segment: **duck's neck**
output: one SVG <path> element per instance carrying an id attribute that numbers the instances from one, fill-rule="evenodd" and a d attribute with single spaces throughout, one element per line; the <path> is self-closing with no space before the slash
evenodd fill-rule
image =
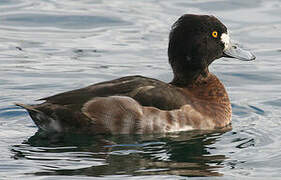
<path id="1" fill-rule="evenodd" d="M 209 72 L 208 68 L 204 68 L 206 69 L 200 70 L 180 71 L 180 74 L 178 70 L 174 71 L 174 77 L 170 84 L 180 87 L 187 87 L 194 84 L 205 81 L 208 77 L 210 73 Z"/>
<path id="2" fill-rule="evenodd" d="M 213 74 L 209 72 L 208 68 L 206 68 L 202 71 L 200 71 L 192 73 L 186 73 L 184 78 L 182 74 L 175 74 L 174 78 L 170 84 L 181 88 L 186 90 L 187 91 L 193 95 L 191 96 L 197 99 L 201 100 L 205 100 L 209 102 L 215 102 L 231 104 L 227 93 L 224 86 L 218 78 Z"/>

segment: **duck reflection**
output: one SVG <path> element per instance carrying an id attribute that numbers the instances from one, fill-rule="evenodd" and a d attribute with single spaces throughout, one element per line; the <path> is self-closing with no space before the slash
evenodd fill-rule
<path id="1" fill-rule="evenodd" d="M 191 176 L 223 176 L 218 170 L 223 167 L 223 161 L 228 158 L 224 155 L 212 154 L 215 150 L 215 144 L 223 134 L 232 128 L 228 127 L 218 131 L 205 132 L 207 131 L 196 131 L 177 133 L 162 135 L 151 135 L 127 136 L 123 135 L 117 136 L 99 136 L 91 137 L 79 135 L 49 135 L 45 136 L 38 132 L 21 145 L 14 146 L 12 150 L 14 154 L 13 156 L 15 159 L 24 158 L 41 163 L 42 168 L 31 174 L 40 176 L 57 175 L 81 175 L 88 176 L 129 175 L 137 176 L 142 175 L 168 175 Z M 75 166 L 74 161 L 80 165 Z M 36 147 L 41 149 L 36 152 Z"/>

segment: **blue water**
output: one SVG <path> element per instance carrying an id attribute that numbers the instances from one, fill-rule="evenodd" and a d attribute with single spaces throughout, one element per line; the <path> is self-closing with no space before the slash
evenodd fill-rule
<path id="1" fill-rule="evenodd" d="M 255 0 L 251 1 L 239 0 L 213 0 L 191 1 L 181 0 L 140 0 L 136 1 L 126 0 L 85 0 L 81 1 L 71 0 L 0 0 L 0 85 L 1 89 L 0 104 L 0 179 L 89 179 L 93 178 L 100 179 L 183 179 L 190 177 L 203 179 L 237 179 L 281 179 L 281 111 L 281 2 L 277 0 Z M 14 106 L 12 102 L 33 103 L 40 98 L 122 76 L 139 74 L 167 81 L 171 81 L 171 70 L 167 60 L 167 51 L 168 35 L 171 24 L 183 13 L 212 14 L 218 17 L 228 26 L 232 37 L 252 51 L 257 57 L 256 62 L 243 62 L 232 59 L 219 59 L 211 66 L 211 70 L 221 79 L 227 88 L 233 107 L 233 119 L 232 130 L 222 132 L 204 132 L 196 131 L 162 135 L 132 136 L 109 136 L 79 137 L 71 135 L 41 137 L 36 134 L 37 128 L 24 110 Z"/>

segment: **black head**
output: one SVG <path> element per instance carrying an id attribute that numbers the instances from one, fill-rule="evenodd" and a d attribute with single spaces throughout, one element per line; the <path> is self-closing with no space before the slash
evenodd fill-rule
<path id="1" fill-rule="evenodd" d="M 169 40 L 169 44 L 168 51 L 169 61 L 173 69 L 174 73 L 174 79 L 172 83 L 183 84 L 189 83 L 195 79 L 200 75 L 205 76 L 208 71 L 208 66 L 216 59 L 220 58 L 225 55 L 225 51 L 231 49 L 232 45 L 228 35 L 226 26 L 220 22 L 217 18 L 213 16 L 203 15 L 199 15 L 185 14 L 178 19 L 173 25 L 170 33 Z"/>

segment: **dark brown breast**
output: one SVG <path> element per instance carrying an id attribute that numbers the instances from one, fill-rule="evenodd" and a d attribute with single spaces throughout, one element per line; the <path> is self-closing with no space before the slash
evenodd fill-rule
<path id="1" fill-rule="evenodd" d="M 218 78 L 212 73 L 208 73 L 206 77 L 199 76 L 196 81 L 186 87 L 181 89 L 189 98 L 191 102 L 190 103 L 194 108 L 205 116 L 213 118 L 217 127 L 223 127 L 228 124 L 229 124 L 231 120 L 231 116 L 232 112 L 231 105 L 229 98 L 224 86 Z"/>

